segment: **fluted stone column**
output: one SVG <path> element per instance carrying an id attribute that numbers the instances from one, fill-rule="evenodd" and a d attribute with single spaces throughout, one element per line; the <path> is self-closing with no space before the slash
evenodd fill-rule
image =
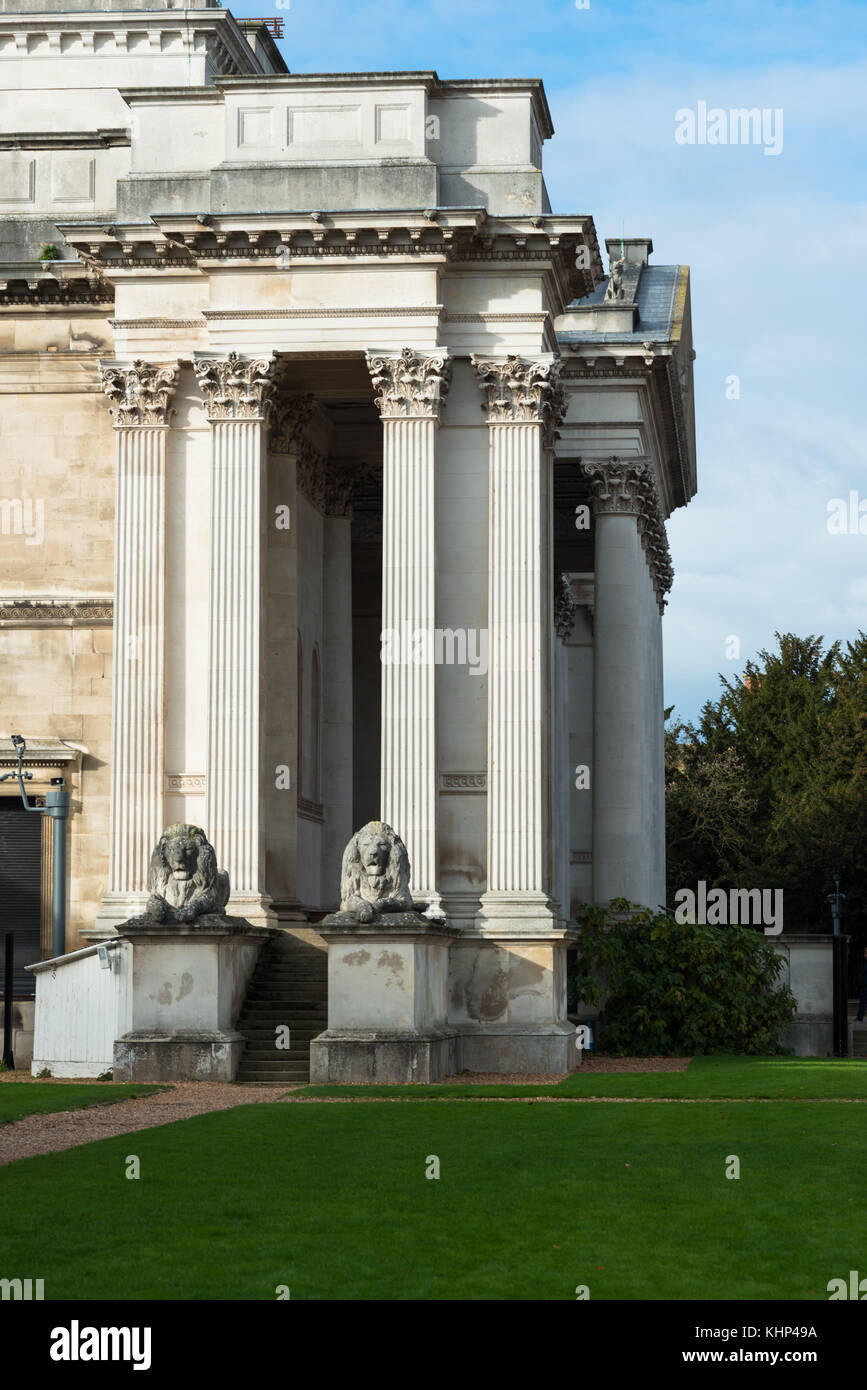
<path id="1" fill-rule="evenodd" d="M 489 603 L 487 888 L 476 923 L 480 930 L 493 933 L 555 927 L 558 915 L 552 902 L 553 798 L 551 768 L 552 709 L 553 597 L 550 431 L 561 418 L 563 406 L 556 359 L 526 362 L 511 356 L 505 360 L 472 359 L 477 378 L 486 393 L 486 410 L 489 428 Z"/>
<path id="2" fill-rule="evenodd" d="M 435 440 L 441 405 L 449 387 L 449 369 L 444 353 L 426 356 L 405 348 L 400 355 L 368 354 L 368 363 L 383 424 L 383 634 L 394 634 L 396 642 L 383 650 L 399 659 L 382 661 L 381 818 L 394 827 L 407 845 L 412 873 L 411 889 L 416 898 L 438 903 L 436 814 L 437 804 L 436 716 L 436 670 L 432 658 L 436 620 L 436 477 Z M 413 659 L 426 650 L 429 660 Z"/>
<path id="3" fill-rule="evenodd" d="M 651 469 L 647 459 L 613 457 L 606 461 L 581 461 L 592 491 L 595 520 L 594 702 L 593 831 L 593 898 L 600 904 L 622 896 L 637 904 L 655 907 L 663 901 L 664 885 L 659 879 L 663 855 L 657 842 L 665 829 L 659 818 L 661 765 L 658 751 L 662 734 L 662 703 L 659 634 L 650 631 L 649 614 L 670 582 L 670 563 Z"/>
<path id="4" fill-rule="evenodd" d="M 94 928 L 109 934 L 118 924 L 141 912 L 147 896 L 147 875 L 151 852 L 163 831 L 165 662 L 166 438 L 169 426 L 170 402 L 178 380 L 178 364 L 162 365 L 136 360 L 131 364 L 100 362 L 103 386 L 115 421 L 117 470 L 116 474 L 113 663 L 109 883 Z"/>
<path id="5" fill-rule="evenodd" d="M 353 833 L 353 703 L 351 505 L 352 477 L 348 472 L 329 469 L 326 480 L 324 538 L 324 646 L 322 798 L 325 808 L 322 874 L 325 902 L 331 897 L 338 904 L 343 852 Z"/>
<path id="6" fill-rule="evenodd" d="M 275 365 L 274 359 L 246 360 L 231 352 L 224 360 L 197 355 L 193 364 L 205 401 L 212 434 L 209 565 L 209 653 L 206 679 L 208 711 L 206 829 L 221 865 L 228 870 L 231 885 L 230 912 L 256 923 L 275 923 L 265 885 L 265 778 L 271 771 L 263 766 L 264 723 L 262 710 L 264 547 L 263 540 L 267 443 L 266 430 Z"/>

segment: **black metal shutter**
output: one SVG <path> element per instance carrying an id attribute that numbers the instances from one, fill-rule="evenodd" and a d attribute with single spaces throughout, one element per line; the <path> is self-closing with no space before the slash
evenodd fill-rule
<path id="1" fill-rule="evenodd" d="M 27 812 L 17 798 L 2 797 L 0 801 L 0 995 L 4 984 L 4 955 L 2 939 L 9 930 L 13 933 L 15 950 L 13 988 L 15 997 L 32 997 L 35 993 L 35 977 L 24 970 L 24 966 L 40 960 L 42 814 Z"/>

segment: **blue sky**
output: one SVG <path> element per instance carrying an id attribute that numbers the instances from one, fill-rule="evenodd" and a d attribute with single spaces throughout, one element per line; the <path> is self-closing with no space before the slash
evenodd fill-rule
<path id="1" fill-rule="evenodd" d="M 402 0 L 289 0 L 288 9 L 260 0 L 232 6 L 237 15 L 280 15 L 285 22 L 284 55 L 293 72 L 434 68 L 444 78 L 520 76 L 543 77 L 557 133 L 545 146 L 543 166 L 554 211 L 592 213 L 600 240 L 617 234 L 653 236 L 655 264 L 682 262 L 691 266 L 699 478 L 698 496 L 668 522 L 676 576 L 665 619 L 666 700 L 689 718 L 719 692 L 718 672 L 731 676 L 783 629 L 846 639 L 867 628 L 867 534 L 831 535 L 827 527 L 828 503 L 853 491 L 867 504 L 867 458 L 858 402 L 867 399 L 862 331 L 867 283 L 867 7 L 862 3 L 685 3 L 596 0 L 579 10 L 573 0 Z M 674 140 L 675 111 L 712 106 L 783 109 L 783 146 L 775 157 L 752 145 L 680 145 Z M 739 377 L 739 399 L 726 397 L 729 377 Z M 738 660 L 725 655 L 731 637 L 741 644 Z"/>

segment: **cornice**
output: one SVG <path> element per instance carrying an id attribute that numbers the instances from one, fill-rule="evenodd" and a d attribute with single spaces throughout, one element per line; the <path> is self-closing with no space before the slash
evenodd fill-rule
<path id="1" fill-rule="evenodd" d="M 397 317 L 415 317 L 423 315 L 438 314 L 443 310 L 440 304 L 423 305 L 377 306 L 314 307 L 253 308 L 241 310 L 202 310 L 202 319 L 209 321 L 224 321 L 262 319 L 306 319 L 368 317 L 374 318 Z"/>
<path id="2" fill-rule="evenodd" d="M 85 263 L 104 273 L 185 268 L 203 270 L 226 263 L 265 264 L 287 269 L 296 261 L 324 259 L 348 262 L 371 259 L 432 260 L 455 266 L 485 264 L 543 266 L 555 272 L 558 298 L 564 301 L 590 293 L 603 274 L 593 221 L 586 217 L 491 217 L 482 209 L 429 209 L 416 211 L 378 211 L 281 214 L 178 214 L 155 217 L 151 222 L 122 225 L 107 223 L 61 223 L 58 230 Z M 578 267 L 576 263 L 579 248 L 589 253 L 590 267 Z"/>
<path id="3" fill-rule="evenodd" d="M 0 306 L 9 307 L 30 306 L 47 309 L 69 305 L 111 305 L 114 301 L 114 290 L 98 274 L 88 274 L 87 268 L 78 261 L 32 261 L 28 262 L 8 262 L 0 264 Z"/>

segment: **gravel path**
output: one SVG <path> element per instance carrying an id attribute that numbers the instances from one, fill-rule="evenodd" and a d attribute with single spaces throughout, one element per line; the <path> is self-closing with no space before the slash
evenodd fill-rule
<path id="1" fill-rule="evenodd" d="M 152 1095 L 70 1111 L 32 1115 L 0 1127 L 0 1166 L 24 1158 L 70 1149 L 103 1138 L 130 1133 L 214 1111 L 252 1103 L 278 1102 L 294 1089 L 285 1083 L 274 1086 L 247 1086 L 214 1082 L 184 1082 Z M 581 1070 L 594 1073 L 609 1072 L 685 1071 L 689 1058 L 607 1058 L 585 1055 Z M 498 1074 L 444 1077 L 443 1084 L 556 1084 L 566 1074 Z M 25 1081 L 37 1086 L 61 1080 L 32 1078 L 22 1072 L 0 1072 L 0 1084 L 6 1081 Z M 93 1084 L 92 1079 L 64 1080 L 64 1084 Z M 340 1103 L 337 1097 L 324 1103 Z"/>
<path id="2" fill-rule="evenodd" d="M 185 1082 L 173 1085 L 170 1090 L 143 1097 L 71 1111 L 27 1116 L 16 1122 L 0 1126 L 0 1166 L 23 1158 L 65 1150 L 101 1139 L 170 1123 L 196 1115 L 246 1104 L 276 1102 L 286 1095 L 288 1088 L 285 1083 L 275 1086 L 247 1086 L 216 1082 Z M 3 1079 L 26 1079 L 14 1074 L 3 1074 Z"/>

